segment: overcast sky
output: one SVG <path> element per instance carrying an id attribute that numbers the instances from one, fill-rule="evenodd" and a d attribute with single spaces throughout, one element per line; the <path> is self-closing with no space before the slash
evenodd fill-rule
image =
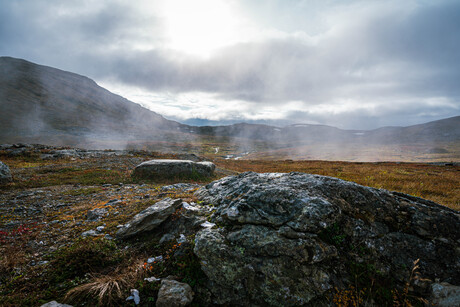
<path id="1" fill-rule="evenodd" d="M 405 126 L 460 115 L 460 1 L 410 1 L 278 0 L 185 0 L 118 1 L 0 0 L 0 55 L 20 58 L 88 76 L 106 88 L 169 118 L 184 121 L 195 118 L 220 122 L 239 121 L 268 121 L 274 123 L 304 123 L 327 124 L 343 128 L 368 129 L 388 125 Z"/>

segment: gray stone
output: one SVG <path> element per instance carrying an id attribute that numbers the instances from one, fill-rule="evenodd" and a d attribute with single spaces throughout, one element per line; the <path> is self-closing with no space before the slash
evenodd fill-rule
<path id="1" fill-rule="evenodd" d="M 188 241 L 187 240 L 187 239 L 184 234 L 180 234 L 179 238 L 175 240 L 178 242 L 176 243 L 182 244 Z"/>
<path id="2" fill-rule="evenodd" d="M 53 153 L 53 157 L 56 158 L 60 159 L 61 158 L 76 158 L 80 156 L 76 149 L 64 149 L 62 150 L 55 150 Z"/>
<path id="3" fill-rule="evenodd" d="M 153 282 L 156 282 L 162 280 L 159 278 L 157 278 L 153 276 L 146 278 L 143 279 L 146 281 L 151 282 L 149 283 Z"/>
<path id="4" fill-rule="evenodd" d="M 205 228 L 212 228 L 216 226 L 216 225 L 215 223 L 211 223 L 207 221 L 206 221 L 199 226 L 201 226 Z"/>
<path id="5" fill-rule="evenodd" d="M 150 263 L 158 262 L 162 262 L 163 260 L 163 256 L 161 255 L 159 256 L 148 258 L 147 263 L 152 264 Z"/>
<path id="6" fill-rule="evenodd" d="M 89 230 L 84 232 L 80 235 L 83 237 L 91 236 L 95 237 L 100 235 L 102 235 L 94 230 Z"/>
<path id="7" fill-rule="evenodd" d="M 196 234 L 194 252 L 202 262 L 202 269 L 209 279 L 208 289 L 212 294 L 212 304 L 274 306 L 327 305 L 328 290 L 345 287 L 353 283 L 355 277 L 350 269 L 350 263 L 359 263 L 372 265 L 382 278 L 393 278 L 398 288 L 404 287 L 414 260 L 420 258 L 420 276 L 433 280 L 438 278 L 456 285 L 460 284 L 460 250 L 457 245 L 460 240 L 460 225 L 460 213 L 426 200 L 404 194 L 371 188 L 334 178 L 300 173 L 281 174 L 277 173 L 260 174 L 249 172 L 215 181 L 196 192 L 196 196 L 205 203 L 212 204 L 216 210 L 210 219 L 219 228 L 204 228 Z"/>
<path id="8" fill-rule="evenodd" d="M 172 280 L 165 279 L 161 281 L 161 287 L 158 293 L 158 298 L 156 304 L 157 307 L 187 306 L 190 305 L 193 300 L 194 294 L 191 287 L 187 284 Z"/>
<path id="9" fill-rule="evenodd" d="M 90 221 L 95 221 L 100 219 L 108 214 L 108 210 L 104 208 L 95 208 L 97 209 L 89 210 L 87 213 L 87 220 Z"/>
<path id="10" fill-rule="evenodd" d="M 12 181 L 12 177 L 11 172 L 8 166 L 1 161 L 0 162 L 0 184 L 5 183 L 11 182 Z"/>
<path id="11" fill-rule="evenodd" d="M 126 301 L 133 300 L 135 304 L 135 305 L 139 305 L 140 301 L 139 291 L 136 289 L 131 289 L 130 292 L 131 292 L 131 296 L 129 296 L 126 300 Z"/>
<path id="12" fill-rule="evenodd" d="M 213 175 L 216 166 L 211 162 L 195 162 L 188 160 L 166 160 L 158 159 L 144 162 L 137 166 L 133 172 L 133 177 L 150 179 L 165 178 L 183 178 L 204 177 L 208 177 Z"/>
<path id="13" fill-rule="evenodd" d="M 161 187 L 161 191 L 164 192 L 173 190 L 187 192 L 200 187 L 201 186 L 197 184 L 187 183 L 177 183 L 175 184 L 164 186 Z"/>
<path id="14" fill-rule="evenodd" d="M 161 244 L 167 242 L 169 242 L 175 239 L 175 236 L 171 234 L 167 233 L 169 234 L 164 234 L 161 238 L 159 242 Z"/>
<path id="15" fill-rule="evenodd" d="M 41 305 L 41 307 L 72 307 L 72 305 L 64 304 L 59 303 L 55 301 L 50 301 L 52 302 L 49 302 L 45 304 Z"/>
<path id="16" fill-rule="evenodd" d="M 173 213 L 180 207 L 182 203 L 182 199 L 174 199 L 166 198 L 151 206 L 142 211 L 138 214 L 129 222 L 117 231 L 117 237 L 121 239 L 127 238 L 136 235 L 136 234 L 152 230 L 158 226 L 163 222 Z"/>
<path id="17" fill-rule="evenodd" d="M 444 282 L 442 283 L 433 283 L 431 286 L 431 296 L 430 303 L 435 306 L 448 307 L 453 307 L 460 306 L 460 287 L 449 284 L 449 283 Z"/>

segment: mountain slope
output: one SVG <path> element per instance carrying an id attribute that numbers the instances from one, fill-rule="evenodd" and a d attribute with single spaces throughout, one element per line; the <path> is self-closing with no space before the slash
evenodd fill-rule
<path id="1" fill-rule="evenodd" d="M 114 94 L 99 86 L 92 80 L 86 77 L 18 59 L 1 56 L 0 61 L 0 123 L 0 138 L 10 136 L 63 134 L 78 135 L 125 135 L 150 133 L 154 130 L 167 130 L 176 129 L 182 125 L 175 122 L 167 120 L 158 114 L 144 108 L 120 96 Z"/>

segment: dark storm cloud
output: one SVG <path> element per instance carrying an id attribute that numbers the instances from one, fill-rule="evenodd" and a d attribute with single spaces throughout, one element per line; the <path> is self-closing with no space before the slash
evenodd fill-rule
<path id="1" fill-rule="evenodd" d="M 383 116 L 390 116 L 396 123 L 403 124 L 404 119 L 413 122 L 456 115 L 460 112 L 460 22 L 460 1 L 444 1 L 404 4 L 400 2 L 391 2 L 387 5 L 361 3 L 343 14 L 337 14 L 337 24 L 328 31 L 312 38 L 291 34 L 276 38 L 267 38 L 257 42 L 236 44 L 220 50 L 207 59 L 201 59 L 165 49 L 160 43 L 149 48 L 141 47 L 150 41 L 162 42 L 161 22 L 157 23 L 153 17 L 143 15 L 142 9 L 119 2 L 83 2 L 88 9 L 81 9 L 80 2 L 42 1 L 0 1 L 0 54 L 19 57 L 87 75 L 96 79 L 110 79 L 156 92 L 167 91 L 172 93 L 199 92 L 215 93 L 221 100 L 244 100 L 251 104 L 281 106 L 289 101 L 301 101 L 305 108 L 321 105 L 339 106 L 342 100 L 352 101 L 349 110 L 332 114 L 304 110 L 291 114 L 291 120 L 300 121 L 305 118 L 311 121 L 325 122 L 354 119 L 364 115 L 372 122 Z"/>
<path id="2" fill-rule="evenodd" d="M 13 56 L 85 74 L 93 70 L 92 63 L 86 61 L 93 58 L 102 62 L 114 62 L 106 57 L 116 50 L 118 54 L 129 53 L 131 48 L 136 48 L 136 42 L 144 40 L 146 35 L 144 29 L 146 24 L 151 25 L 155 22 L 150 16 L 139 16 L 137 8 L 122 1 L 45 1 L 41 0 L 31 1 L 6 1 L 0 0 L 0 42 L 0 54 Z"/>

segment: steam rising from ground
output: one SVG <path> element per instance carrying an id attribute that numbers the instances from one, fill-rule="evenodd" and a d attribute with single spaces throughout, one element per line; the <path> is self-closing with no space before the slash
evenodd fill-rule
<path id="1" fill-rule="evenodd" d="M 190 126 L 171 121 L 101 87 L 89 78 L 48 67 L 38 65 L 22 60 L 4 57 L 0 59 L 0 90 L 1 120 L 0 143 L 14 142 L 43 143 L 53 145 L 65 145 L 89 148 L 101 148 L 122 149 L 127 148 L 202 154 L 218 157 L 245 158 L 292 159 L 368 160 L 403 160 L 414 159 L 423 154 L 423 159 L 434 159 L 432 148 L 442 148 L 434 152 L 436 159 L 453 160 L 459 159 L 460 128 L 460 116 L 424 125 L 405 128 L 389 127 L 370 131 L 362 130 L 343 130 L 329 126 L 301 124 L 280 127 L 265 125 L 237 124 L 226 126 Z"/>

